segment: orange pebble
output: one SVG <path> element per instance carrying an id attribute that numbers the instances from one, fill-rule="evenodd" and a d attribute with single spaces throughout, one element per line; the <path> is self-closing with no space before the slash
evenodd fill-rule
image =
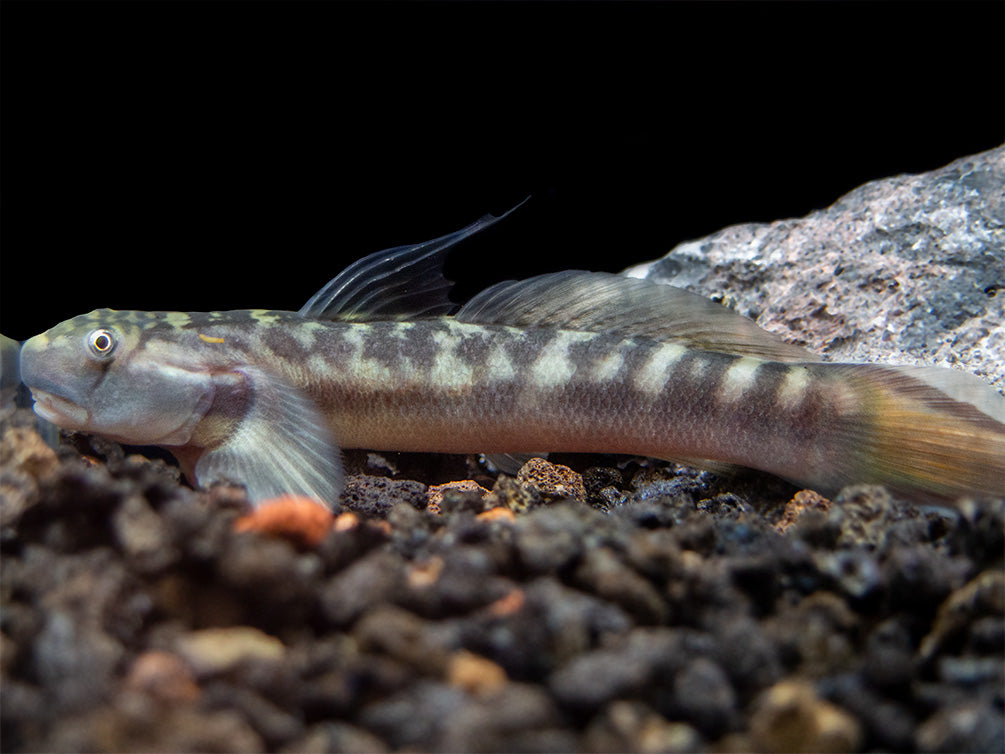
<path id="1" fill-rule="evenodd" d="M 502 507 L 495 507 L 481 513 L 476 516 L 477 519 L 490 521 L 499 520 L 504 520 L 511 521 L 515 519 L 515 515 L 513 511 L 508 508 Z"/>
<path id="2" fill-rule="evenodd" d="M 441 557 L 435 556 L 424 562 L 414 564 L 409 568 L 407 577 L 409 585 L 414 588 L 422 588 L 430 586 L 438 580 L 443 570 L 445 563 Z"/>
<path id="3" fill-rule="evenodd" d="M 334 515 L 312 498 L 288 495 L 266 500 L 250 513 L 237 519 L 234 524 L 235 530 L 239 532 L 252 531 L 288 539 L 296 545 L 306 547 L 316 547 L 333 527 Z"/>
<path id="4" fill-rule="evenodd" d="M 345 512 L 338 515 L 334 521 L 333 528 L 337 531 L 348 531 L 358 526 L 360 520 L 358 516 L 351 512 Z"/>
<path id="5" fill-rule="evenodd" d="M 523 591 L 515 589 L 488 606 L 487 610 L 490 615 L 498 617 L 502 617 L 513 614 L 519 611 L 525 603 L 525 597 Z"/>
<path id="6" fill-rule="evenodd" d="M 826 514 L 832 506 L 832 501 L 811 490 L 801 490 L 786 504 L 782 520 L 774 527 L 781 533 L 785 533 L 799 518 L 805 512 L 809 510 L 817 510 Z"/>
<path id="7" fill-rule="evenodd" d="M 505 685 L 508 679 L 505 671 L 502 667 L 488 659 L 464 650 L 453 653 L 448 662 L 447 669 L 447 682 L 451 685 L 472 694 L 489 694 Z"/>

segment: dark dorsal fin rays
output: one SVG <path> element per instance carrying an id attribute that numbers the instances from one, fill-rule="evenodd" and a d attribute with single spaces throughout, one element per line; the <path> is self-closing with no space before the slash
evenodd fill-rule
<path id="1" fill-rule="evenodd" d="M 539 276 L 522 281 L 505 281 L 482 291 L 462 307 L 456 316 L 458 321 L 476 324 L 499 324 L 520 327 L 546 326 L 564 329 L 613 334 L 626 338 L 640 337 L 681 343 L 696 349 L 752 356 L 786 362 L 818 361 L 818 357 L 802 348 L 786 343 L 779 337 L 760 328 L 752 321 L 708 299 L 680 288 L 604 272 L 564 271 Z"/>
<path id="2" fill-rule="evenodd" d="M 457 305 L 449 300 L 448 293 L 453 283 L 444 277 L 443 268 L 447 254 L 456 244 L 502 220 L 525 203 L 526 199 L 500 216 L 486 215 L 463 229 L 430 241 L 383 250 L 367 256 L 351 264 L 319 290 L 297 313 L 307 318 L 356 321 L 400 319 L 449 314 Z"/>

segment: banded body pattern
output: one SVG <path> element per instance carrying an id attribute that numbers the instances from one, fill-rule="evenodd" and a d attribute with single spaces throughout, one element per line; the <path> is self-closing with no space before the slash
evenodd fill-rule
<path id="1" fill-rule="evenodd" d="M 549 328 L 519 328 L 458 323 L 445 317 L 411 322 L 276 324 L 258 329 L 251 344 L 222 323 L 208 330 L 244 349 L 259 349 L 290 381 L 311 394 L 331 420 L 334 435 L 343 447 L 452 452 L 512 452 L 553 449 L 575 452 L 618 452 L 670 458 L 712 458 L 745 465 L 773 458 L 772 472 L 790 476 L 808 465 L 823 466 L 841 451 L 842 428 L 862 422 L 863 406 L 848 383 L 829 379 L 819 365 L 782 363 L 685 348 L 679 344 Z"/>

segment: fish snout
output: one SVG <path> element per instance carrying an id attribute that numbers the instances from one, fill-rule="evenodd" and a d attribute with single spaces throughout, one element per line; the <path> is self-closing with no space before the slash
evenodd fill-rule
<path id="1" fill-rule="evenodd" d="M 21 346 L 20 359 L 20 380 L 30 389 L 34 403 L 33 409 L 38 416 L 64 429 L 85 429 L 89 421 L 89 412 L 83 407 L 71 388 L 73 380 L 72 372 L 61 367 L 58 356 L 51 349 L 47 338 L 43 334 L 29 339 Z"/>
<path id="2" fill-rule="evenodd" d="M 47 382 L 45 375 L 46 350 L 47 340 L 43 335 L 38 335 L 27 340 L 21 345 L 19 361 L 20 377 L 21 381 L 32 390 L 43 388 L 43 382 Z"/>

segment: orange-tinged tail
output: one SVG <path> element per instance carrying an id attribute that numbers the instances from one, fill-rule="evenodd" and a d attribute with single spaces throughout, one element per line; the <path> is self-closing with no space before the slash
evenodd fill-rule
<path id="1" fill-rule="evenodd" d="M 858 438 L 847 436 L 849 465 L 840 472 L 850 481 L 882 483 L 915 496 L 954 500 L 966 496 L 1005 497 L 1005 399 L 979 378 L 956 370 L 930 367 L 897 367 L 874 365 L 832 365 L 851 381 L 863 402 L 862 432 Z"/>

